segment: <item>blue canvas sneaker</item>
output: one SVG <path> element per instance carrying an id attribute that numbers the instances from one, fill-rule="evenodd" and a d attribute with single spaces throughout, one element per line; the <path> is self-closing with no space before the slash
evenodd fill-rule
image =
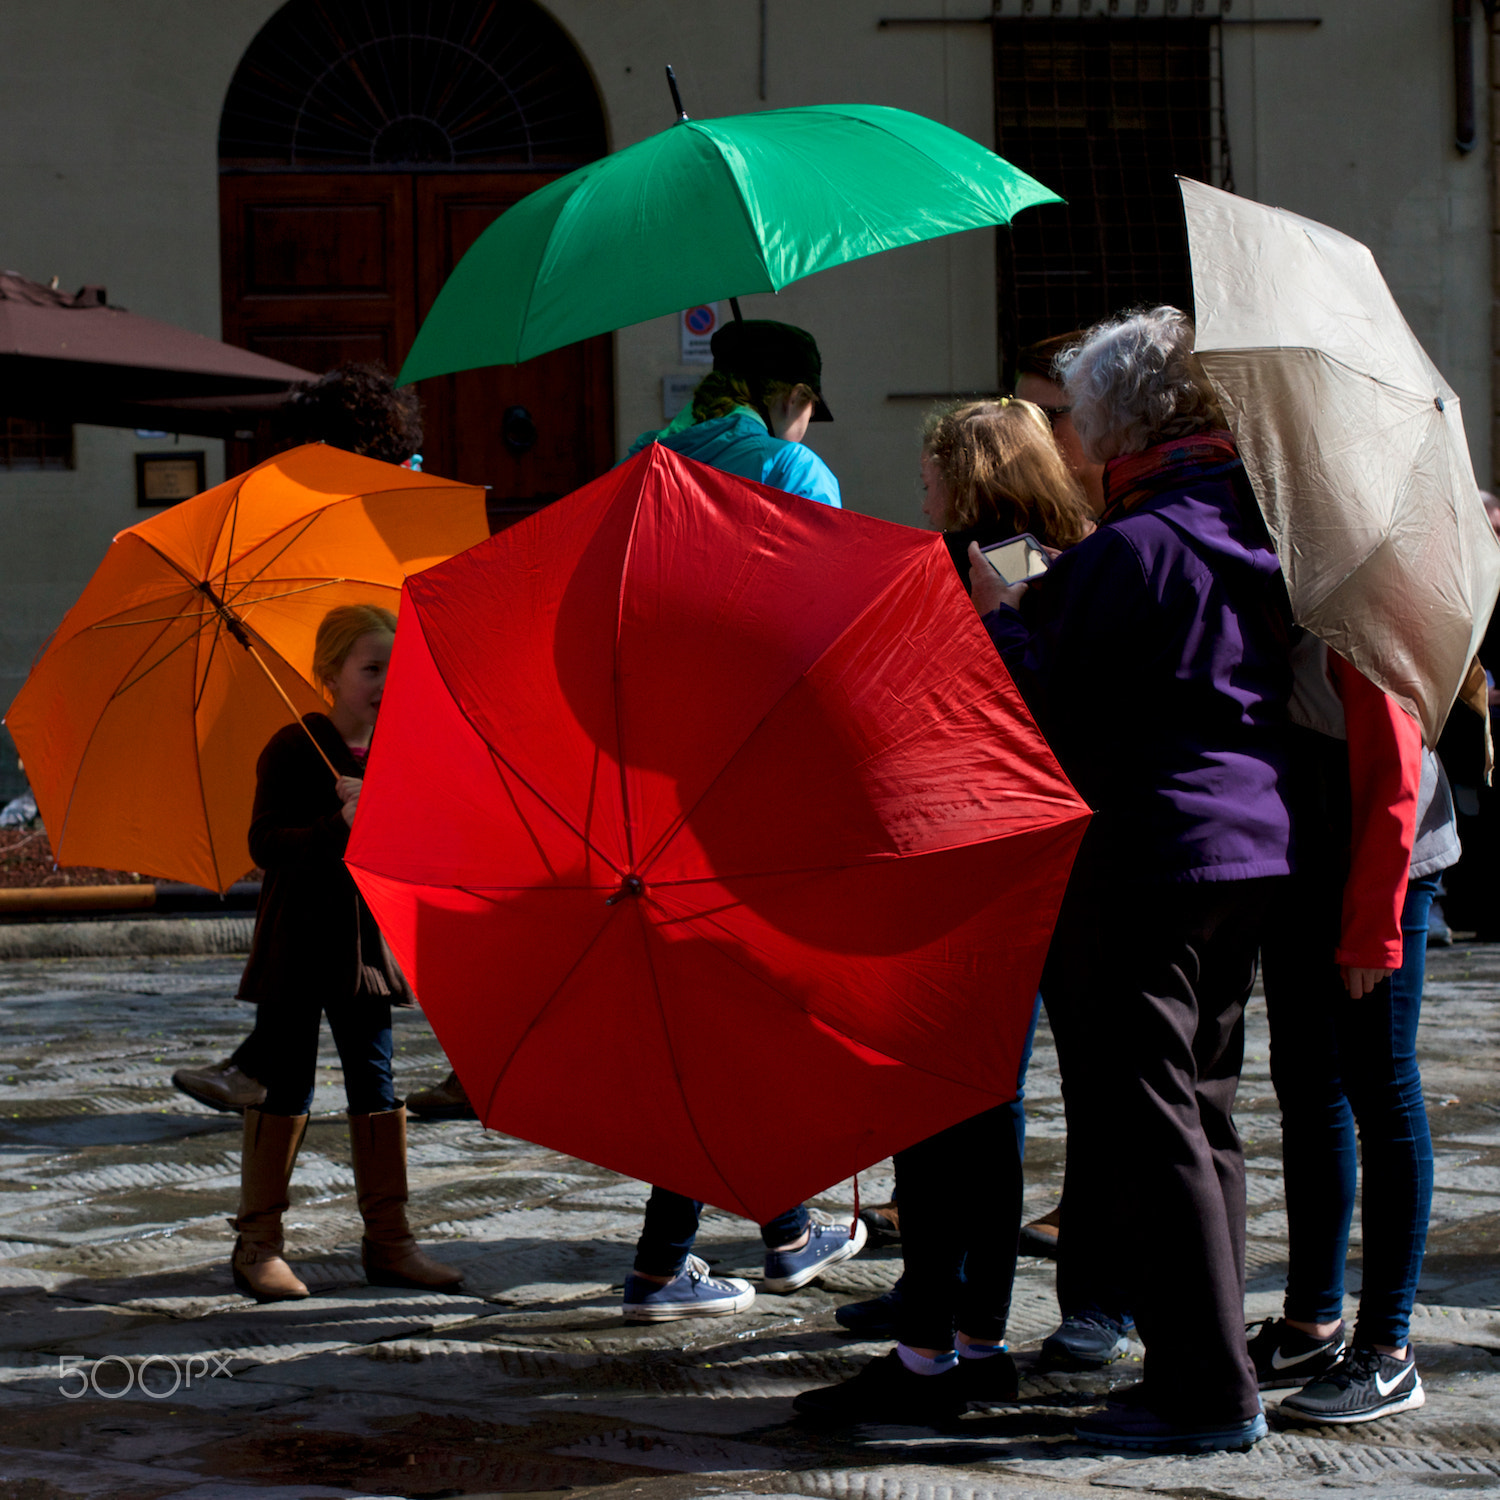
<path id="1" fill-rule="evenodd" d="M 852 1238 L 848 1224 L 811 1222 L 807 1243 L 796 1250 L 768 1251 L 765 1257 L 762 1286 L 767 1292 L 783 1294 L 797 1290 L 814 1280 L 830 1267 L 853 1257 L 863 1248 L 867 1237 L 866 1225 L 855 1219 Z"/>
<path id="2" fill-rule="evenodd" d="M 660 1283 L 631 1274 L 625 1280 L 623 1310 L 626 1323 L 645 1323 L 696 1317 L 729 1315 L 750 1308 L 756 1293 L 749 1283 L 739 1278 L 710 1276 L 707 1264 L 697 1256 L 690 1256 L 680 1273 L 669 1282 Z"/>

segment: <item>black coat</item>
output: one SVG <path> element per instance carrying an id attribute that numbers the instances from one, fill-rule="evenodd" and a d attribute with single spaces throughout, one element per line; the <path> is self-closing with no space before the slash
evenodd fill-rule
<path id="1" fill-rule="evenodd" d="M 318 1004 L 366 993 L 409 1002 L 410 991 L 343 861 L 349 835 L 333 777 L 307 736 L 309 730 L 341 775 L 362 777 L 365 771 L 326 715 L 312 714 L 274 734 L 260 756 L 249 841 L 251 855 L 264 872 L 251 950 L 238 992 L 240 998 L 256 1001 L 299 1000 Z"/>

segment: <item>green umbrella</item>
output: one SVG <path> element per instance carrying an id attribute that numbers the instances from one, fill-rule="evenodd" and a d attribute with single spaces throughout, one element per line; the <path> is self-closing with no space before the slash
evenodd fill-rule
<path id="1" fill-rule="evenodd" d="M 890 248 L 976 227 L 1005 224 L 1022 208 L 1061 199 L 993 153 L 943 125 L 897 108 L 855 104 L 798 107 L 713 120 L 680 119 L 670 129 L 549 183 L 509 209 L 478 239 L 452 273 L 424 323 L 400 374 L 402 383 L 481 366 L 516 363 L 585 338 L 719 298 L 772 291 L 817 271 Z"/>

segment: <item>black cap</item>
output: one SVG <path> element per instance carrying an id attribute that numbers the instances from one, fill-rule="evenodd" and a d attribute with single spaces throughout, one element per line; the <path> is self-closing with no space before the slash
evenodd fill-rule
<path id="1" fill-rule="evenodd" d="M 736 320 L 725 324 L 714 333 L 710 342 L 716 371 L 748 378 L 807 385 L 816 396 L 812 421 L 831 421 L 832 417 L 821 395 L 821 356 L 813 336 L 801 328 L 771 320 Z"/>

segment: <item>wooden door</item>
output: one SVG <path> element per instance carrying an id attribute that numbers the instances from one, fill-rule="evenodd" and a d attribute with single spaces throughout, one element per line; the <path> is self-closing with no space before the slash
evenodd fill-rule
<path id="1" fill-rule="evenodd" d="M 612 348 L 607 335 L 537 357 L 515 366 L 499 366 L 418 382 L 428 426 L 423 466 L 491 487 L 491 524 L 527 513 L 595 478 L 613 463 Z M 509 206 L 552 178 L 538 174 L 432 174 L 415 178 L 416 215 L 420 227 L 416 256 L 418 308 L 424 317 L 455 265 L 483 231 Z"/>
<path id="2" fill-rule="evenodd" d="M 539 174 L 228 174 L 220 180 L 224 339 L 317 373 L 349 360 L 373 360 L 397 371 L 424 316 L 456 262 L 498 213 L 551 177 Z M 424 469 L 489 488 L 492 525 L 502 525 L 590 481 L 613 462 L 612 350 L 608 335 L 511 367 L 497 367 L 419 382 L 425 422 Z M 256 441 L 232 444 L 228 464 L 234 473 L 272 451 L 267 433 Z"/>

